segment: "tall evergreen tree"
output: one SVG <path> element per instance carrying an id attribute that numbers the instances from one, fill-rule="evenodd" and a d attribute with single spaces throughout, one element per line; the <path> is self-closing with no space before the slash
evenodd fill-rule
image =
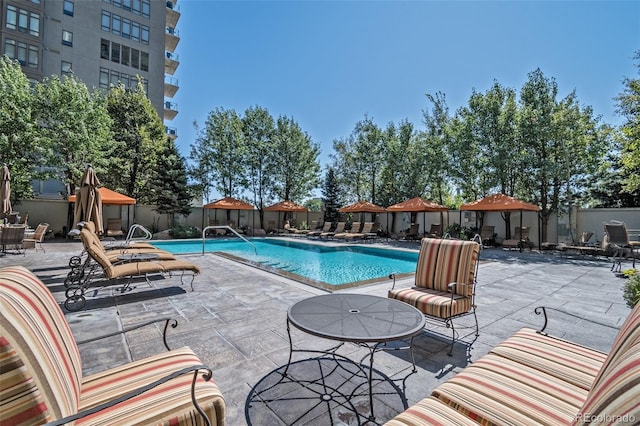
<path id="1" fill-rule="evenodd" d="M 186 216 L 189 215 L 192 209 L 191 202 L 193 197 L 189 189 L 188 185 L 185 159 L 180 155 L 175 143 L 172 139 L 167 139 L 157 161 L 154 176 L 150 183 L 150 188 L 152 192 L 153 201 L 156 206 L 154 210 L 161 214 L 167 214 L 169 217 L 169 223 L 172 227 L 176 225 L 175 215 L 178 214 Z"/>
<path id="2" fill-rule="evenodd" d="M 325 207 L 324 216 L 324 221 L 334 222 L 338 220 L 340 216 L 338 209 L 343 205 L 343 201 L 341 197 L 342 192 L 336 176 L 335 169 L 331 167 L 328 167 L 326 172 L 324 182 L 323 180 L 322 193 Z"/>

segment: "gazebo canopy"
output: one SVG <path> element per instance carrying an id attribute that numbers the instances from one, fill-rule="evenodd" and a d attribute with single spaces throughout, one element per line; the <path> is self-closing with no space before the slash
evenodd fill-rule
<path id="1" fill-rule="evenodd" d="M 386 212 L 385 208 L 374 204 L 367 201 L 359 201 L 353 204 L 339 208 L 339 212 L 344 213 L 375 213 Z"/>
<path id="2" fill-rule="evenodd" d="M 264 208 L 264 211 L 272 211 L 293 212 L 306 212 L 309 210 L 305 207 L 297 204 L 289 200 L 285 200 L 270 206 Z"/>
<path id="3" fill-rule="evenodd" d="M 448 208 L 434 202 L 424 199 L 420 197 L 416 197 L 391 206 L 387 208 L 387 211 L 406 212 L 443 212 L 448 210 Z"/>
<path id="4" fill-rule="evenodd" d="M 205 209 L 215 209 L 238 210 L 254 210 L 254 206 L 250 204 L 240 200 L 230 197 L 226 197 L 207 204 L 202 207 Z"/>
<path id="5" fill-rule="evenodd" d="M 101 187 L 97 189 L 100 194 L 101 200 L 103 205 L 132 205 L 136 204 L 136 199 L 124 195 L 112 190 L 105 187 Z M 76 199 L 76 195 L 72 195 L 67 198 L 70 203 L 75 203 Z"/>
<path id="6" fill-rule="evenodd" d="M 540 207 L 514 198 L 502 193 L 498 193 L 463 205 L 459 209 L 465 211 L 541 211 Z"/>

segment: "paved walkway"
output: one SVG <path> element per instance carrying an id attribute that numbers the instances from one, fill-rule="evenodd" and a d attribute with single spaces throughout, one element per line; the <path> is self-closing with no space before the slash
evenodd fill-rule
<path id="1" fill-rule="evenodd" d="M 122 293 L 117 286 L 93 288 L 88 292 L 90 298 L 84 310 L 66 316 L 77 339 L 117 330 L 143 320 L 166 316 L 179 319 L 178 328 L 169 331 L 169 344 L 173 347 L 188 345 L 213 369 L 213 377 L 226 397 L 228 425 L 273 425 L 289 423 L 305 414 L 296 424 L 314 425 L 366 423 L 368 400 L 359 389 L 353 390 L 356 396 L 342 406 L 334 405 L 330 416 L 322 403 L 315 407 L 290 384 L 277 383 L 278 373 L 287 362 L 289 347 L 285 324 L 287 308 L 300 299 L 325 292 L 288 279 L 241 265 L 215 254 L 184 256 L 200 266 L 203 272 L 195 281 L 193 292 L 174 278 L 138 282 L 130 292 Z M 367 424 L 380 424 L 402 411 L 403 401 L 397 390 L 403 390 L 409 405 L 428 395 L 437 384 L 452 376 L 523 326 L 539 327 L 543 320 L 532 312 L 539 305 L 562 309 L 576 316 L 552 312 L 548 332 L 607 352 L 617 331 L 611 327 L 619 326 L 629 312 L 622 297 L 622 280 L 609 271 L 610 263 L 603 259 L 552 254 L 484 249 L 478 276 L 477 299 L 480 336 L 475 341 L 473 333 L 463 335 L 463 342 L 455 345 L 453 357 L 446 356 L 448 329 L 433 325 L 413 341 L 418 372 L 412 375 L 408 351 L 379 352 L 375 357 L 376 378 L 375 421 Z M 162 351 L 161 329 L 154 326 L 128 333 L 126 338 L 118 337 L 80 346 L 84 373 L 88 374 Z M 28 251 L 26 256 L 10 254 L 0 258 L 0 265 L 21 264 L 30 268 L 45 282 L 60 303 L 65 299 L 63 282 L 68 270 L 69 256 L 81 253 L 81 245 L 76 242 L 46 242 L 47 253 Z M 315 355 L 294 354 L 294 371 L 300 377 L 327 370 L 332 361 L 310 359 Z M 293 341 L 298 348 L 326 349 L 334 343 L 293 330 Z M 345 360 L 335 374 L 350 386 L 364 383 L 357 370 Z M 385 282 L 344 291 L 385 296 L 391 282 Z M 338 349 L 338 354 L 358 361 L 368 352 L 350 343 Z M 267 392 L 278 401 L 266 403 L 254 392 Z M 604 325 L 587 323 L 578 317 L 588 317 Z M 404 279 L 398 285 L 411 286 L 411 279 Z M 363 417 L 349 413 L 349 408 L 361 413 Z"/>

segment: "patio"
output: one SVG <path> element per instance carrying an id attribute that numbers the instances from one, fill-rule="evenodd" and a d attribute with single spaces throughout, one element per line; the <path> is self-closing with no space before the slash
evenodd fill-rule
<path id="1" fill-rule="evenodd" d="M 77 339 L 116 330 L 158 315 L 178 318 L 179 326 L 168 333 L 171 347 L 189 346 L 214 370 L 214 377 L 227 401 L 227 425 L 264 424 L 284 424 L 277 418 L 306 410 L 302 402 L 290 400 L 268 406 L 255 401 L 247 407 L 247 398 L 256 384 L 265 385 L 287 361 L 289 349 L 286 327 L 287 308 L 301 299 L 325 292 L 290 280 L 241 265 L 215 255 L 194 255 L 185 257 L 200 266 L 203 272 L 194 283 L 195 292 L 180 286 L 177 278 L 152 280 L 151 287 L 143 281 L 135 284 L 134 291 L 121 294 L 116 286 L 89 290 L 90 297 L 85 310 L 65 315 Z M 597 258 L 484 249 L 478 275 L 477 298 L 480 335 L 474 342 L 472 334 L 461 339 L 469 344 L 456 344 L 453 357 L 447 357 L 448 329 L 432 327 L 441 336 L 423 331 L 414 341 L 414 353 L 418 371 L 411 375 L 411 362 L 406 350 L 376 353 L 374 367 L 382 378 L 388 377 L 397 388 L 403 389 L 409 406 L 424 397 L 437 385 L 452 376 L 523 326 L 540 327 L 543 321 L 533 313 L 534 307 L 542 305 L 562 309 L 578 316 L 584 316 L 608 326 L 619 326 L 629 312 L 622 297 L 622 280 L 610 272 L 610 262 Z M 153 327 L 130 332 L 125 339 L 119 337 L 81 347 L 83 370 L 87 374 L 162 351 L 161 330 Z M 67 272 L 69 256 L 80 254 L 81 244 L 76 242 L 46 242 L 47 253 L 29 251 L 26 256 L 10 255 L 0 259 L 0 266 L 20 264 L 30 268 L 45 282 L 60 303 L 65 299 L 63 282 Z M 609 327 L 587 323 L 576 317 L 552 312 L 548 332 L 602 351 L 608 351 L 616 331 Z M 403 409 L 401 398 L 377 395 L 375 402 L 377 422 L 383 423 Z M 293 340 L 298 348 L 325 349 L 335 345 L 293 329 Z M 392 283 L 385 282 L 343 291 L 384 296 Z M 332 414 L 333 424 L 357 424 L 355 417 L 340 407 Z M 316 355 L 295 354 L 295 367 L 305 373 L 319 364 L 306 360 Z M 366 351 L 347 343 L 337 352 L 341 355 L 359 361 Z M 326 412 L 309 417 L 299 424 L 330 425 Z M 352 402 L 357 410 L 368 410 L 366 397 L 357 396 Z M 411 280 L 404 279 L 399 285 L 411 286 Z M 418 248 L 417 243 L 406 243 L 408 247 Z"/>

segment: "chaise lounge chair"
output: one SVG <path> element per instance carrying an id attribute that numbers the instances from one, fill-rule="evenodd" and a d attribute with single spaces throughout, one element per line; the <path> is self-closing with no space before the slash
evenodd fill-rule
<path id="1" fill-rule="evenodd" d="M 482 242 L 483 246 L 494 246 L 495 244 L 495 226 L 484 225 L 481 229 L 480 235 Z"/>
<path id="2" fill-rule="evenodd" d="M 318 229 L 312 231 L 308 233 L 307 234 L 308 237 L 319 237 L 321 233 L 329 232 L 331 228 L 333 222 L 325 221 L 322 228 L 318 230 Z"/>
<path id="3" fill-rule="evenodd" d="M 349 238 L 353 235 L 358 234 L 360 231 L 361 226 L 361 222 L 357 221 L 353 222 L 350 229 L 346 231 L 334 234 L 333 237 L 335 239 L 345 239 Z"/>
<path id="4" fill-rule="evenodd" d="M 25 237 L 22 242 L 26 250 L 27 246 L 33 246 L 36 252 L 38 250 L 38 246 L 46 253 L 42 243 L 46 234 L 47 228 L 48 230 L 49 224 L 47 223 L 40 223 L 37 227 L 34 233 L 28 237 Z"/>
<path id="5" fill-rule="evenodd" d="M 346 224 L 346 222 L 338 222 L 335 229 L 333 231 L 325 232 L 320 233 L 319 238 L 328 238 L 332 237 L 337 234 L 343 232 Z"/>
<path id="6" fill-rule="evenodd" d="M 425 237 L 434 238 L 442 238 L 443 233 L 442 230 L 442 225 L 440 224 L 432 224 L 431 223 L 429 232 L 425 235 Z"/>
<path id="7" fill-rule="evenodd" d="M 533 247 L 533 243 L 529 239 L 529 227 L 516 227 L 514 230 L 513 235 L 511 239 L 505 239 L 502 243 L 503 248 L 515 248 L 521 250 L 526 247 L 531 251 Z"/>
<path id="8" fill-rule="evenodd" d="M 34 274 L 25 268 L 16 266 L 0 268 L 0 369 L 0 425 L 68 424 L 85 425 L 194 425 L 209 424 L 223 426 L 225 419 L 225 401 L 218 387 L 211 379 L 211 371 L 189 347 L 171 350 L 134 361 L 84 377 L 78 345 L 92 341 L 76 342 L 67 321 L 50 291 Z M 172 320 L 163 318 L 166 330 Z M 140 328 L 141 324 L 122 330 L 127 331 Z M 158 321 L 150 321 L 144 325 L 150 325 Z"/>
<path id="9" fill-rule="evenodd" d="M 105 232 L 107 237 L 124 237 L 124 232 L 122 229 L 122 220 L 119 218 L 107 218 L 107 226 Z"/>
<path id="10" fill-rule="evenodd" d="M 623 257 L 630 256 L 632 260 L 632 267 L 635 268 L 635 261 L 638 257 L 640 249 L 640 241 L 631 241 L 630 239 L 624 222 L 613 221 L 603 223 L 609 246 L 614 250 L 612 258 L 613 262 L 611 268 L 612 271 L 621 271 L 621 261 Z"/>

